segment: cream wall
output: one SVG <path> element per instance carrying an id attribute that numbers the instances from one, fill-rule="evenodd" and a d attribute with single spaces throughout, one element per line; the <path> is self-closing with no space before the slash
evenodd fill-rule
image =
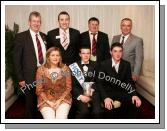
<path id="1" fill-rule="evenodd" d="M 38 11 L 41 13 L 42 17 L 42 25 L 41 30 L 45 33 L 50 30 L 54 28 L 58 27 L 57 18 L 59 12 L 64 10 L 68 12 L 70 14 L 71 20 L 71 27 L 78 29 L 81 32 L 88 30 L 87 23 L 88 19 L 93 16 L 97 17 L 100 21 L 100 30 L 108 34 L 109 36 L 110 44 L 113 36 L 114 35 L 120 34 L 120 20 L 125 17 L 130 17 L 133 21 L 133 28 L 132 33 L 133 33 L 143 38 L 144 42 L 144 60 L 151 59 L 154 65 L 154 63 L 155 55 L 154 57 L 155 52 L 155 48 L 154 47 L 155 43 L 154 34 L 155 27 L 154 22 L 154 6 L 148 5 L 117 5 L 104 5 L 106 6 L 100 5 L 97 6 L 93 5 L 79 5 L 81 6 L 75 5 L 76 6 L 70 5 L 55 5 L 51 6 L 51 5 L 46 6 L 28 5 L 9 5 L 5 7 L 5 24 L 9 24 L 9 27 L 13 28 L 13 24 L 14 22 L 18 24 L 20 28 L 20 32 L 28 29 L 28 17 L 30 12 L 33 11 Z"/>

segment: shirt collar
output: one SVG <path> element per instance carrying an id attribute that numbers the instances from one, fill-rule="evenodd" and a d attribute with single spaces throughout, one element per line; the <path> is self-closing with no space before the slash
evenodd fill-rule
<path id="1" fill-rule="evenodd" d="M 121 37 L 125 36 L 124 37 L 124 38 L 128 38 L 130 35 L 131 34 L 125 35 L 121 34 Z"/>
<path id="2" fill-rule="evenodd" d="M 89 60 L 87 63 L 84 63 L 82 60 L 81 63 L 82 64 L 89 64 Z"/>
<path id="3" fill-rule="evenodd" d="M 119 67 L 120 61 L 116 64 L 113 58 L 112 59 L 112 67 L 115 66 L 115 67 Z"/>
<path id="4" fill-rule="evenodd" d="M 38 33 L 35 32 L 30 29 L 29 29 L 32 36 L 36 36 L 37 33 L 39 35 L 39 31 Z"/>
<path id="5" fill-rule="evenodd" d="M 59 28 L 60 30 L 60 32 L 64 32 L 65 31 L 61 28 Z M 69 27 L 65 32 L 68 34 L 69 32 Z"/>
<path id="6" fill-rule="evenodd" d="M 92 33 L 93 32 L 89 31 L 89 35 L 92 35 Z M 98 33 L 98 31 L 94 33 L 97 35 Z"/>

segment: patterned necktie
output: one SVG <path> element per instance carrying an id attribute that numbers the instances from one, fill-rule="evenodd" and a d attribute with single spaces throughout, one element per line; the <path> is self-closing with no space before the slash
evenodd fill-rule
<path id="1" fill-rule="evenodd" d="M 92 55 L 95 56 L 96 56 L 96 43 L 97 45 L 95 37 L 96 33 L 92 33 L 93 37 L 92 42 Z"/>
<path id="2" fill-rule="evenodd" d="M 66 32 L 63 32 L 63 40 L 62 45 L 65 50 L 67 49 L 68 45 L 69 45 L 67 36 Z"/>
<path id="3" fill-rule="evenodd" d="M 112 69 L 114 72 L 115 73 L 117 73 L 115 66 L 113 66 Z"/>
<path id="4" fill-rule="evenodd" d="M 122 36 L 122 39 L 121 44 L 123 45 L 124 44 L 124 40 L 125 36 Z"/>
<path id="5" fill-rule="evenodd" d="M 44 61 L 43 56 L 41 44 L 38 38 L 38 34 L 36 34 L 36 40 L 38 51 L 38 59 L 40 64 L 42 65 Z"/>

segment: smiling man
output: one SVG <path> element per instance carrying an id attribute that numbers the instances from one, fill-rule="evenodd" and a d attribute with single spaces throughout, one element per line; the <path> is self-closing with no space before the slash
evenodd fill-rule
<path id="1" fill-rule="evenodd" d="M 101 73 L 101 72 L 111 78 L 116 78 L 114 79 L 119 80 L 119 82 L 115 81 L 108 81 L 108 80 L 104 78 L 104 79 L 98 77 L 97 82 L 97 87 L 100 92 L 101 97 L 104 104 L 106 114 L 105 114 L 107 118 L 135 118 L 136 116 L 136 107 L 140 107 L 141 103 L 141 101 L 137 95 L 136 94 L 134 87 L 135 86 L 132 80 L 131 73 L 130 63 L 122 59 L 123 49 L 122 45 L 119 43 L 114 43 L 113 45 L 112 43 L 110 54 L 111 52 L 111 59 L 106 60 L 102 62 L 99 69 L 99 73 Z M 113 109 L 114 101 L 117 100 L 121 102 L 121 107 L 118 109 Z M 130 85 L 130 88 L 125 88 L 125 85 Z M 121 112 L 116 112 L 119 110 Z"/>
<path id="2" fill-rule="evenodd" d="M 41 16 L 39 12 L 33 11 L 35 12 L 31 12 L 29 16 L 29 22 L 28 20 L 29 29 L 16 35 L 14 42 L 14 60 L 15 70 L 18 80 L 21 89 L 24 89 L 25 97 L 26 114 L 26 118 L 31 118 L 29 119 L 36 118 L 36 113 L 37 109 L 36 107 L 37 99 L 35 93 L 35 87 L 29 88 L 28 89 L 26 85 L 32 85 L 35 81 L 35 79 L 37 67 L 41 66 L 45 61 L 46 57 L 45 58 L 46 50 L 45 39 L 46 35 L 43 33 L 39 31 L 41 26 Z"/>
<path id="3" fill-rule="evenodd" d="M 63 11 L 59 13 L 58 18 L 59 28 L 54 29 L 48 32 L 47 37 L 48 48 L 53 47 L 57 47 L 61 50 L 62 54 L 63 63 L 67 64 L 68 65 L 74 62 L 79 59 L 79 49 L 80 45 L 79 41 L 80 33 L 78 30 L 68 27 L 70 26 L 70 17 L 68 13 L 64 11 Z"/>
<path id="4" fill-rule="evenodd" d="M 132 31 L 132 20 L 129 18 L 125 18 L 121 20 L 121 22 L 120 26 L 122 34 L 121 35 L 117 35 L 113 37 L 112 44 L 116 42 L 118 42 L 122 44 L 124 49 L 123 55 L 123 59 L 124 59 L 130 62 L 131 66 L 132 74 L 132 78 L 135 83 L 139 78 L 140 73 L 143 61 L 143 39 L 139 37 L 134 35 L 131 31 Z"/>
<path id="5" fill-rule="evenodd" d="M 108 35 L 106 33 L 99 31 L 99 26 L 100 22 L 99 22 L 98 18 L 94 17 L 91 17 L 88 21 L 88 26 L 89 30 L 85 32 L 84 31 L 81 35 L 81 44 L 84 45 L 89 46 L 89 47 L 91 50 L 91 55 L 90 59 L 93 61 L 95 61 L 99 63 L 100 62 L 109 58 L 110 58 L 110 56 L 109 49 L 110 51 L 109 42 Z"/>

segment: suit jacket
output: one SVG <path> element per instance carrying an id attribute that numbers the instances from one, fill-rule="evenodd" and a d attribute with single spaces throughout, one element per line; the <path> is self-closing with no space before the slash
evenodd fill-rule
<path id="1" fill-rule="evenodd" d="M 143 40 L 140 38 L 132 34 L 130 34 L 129 38 L 127 40 L 123 45 L 124 50 L 123 53 L 123 59 L 124 59 L 130 62 L 131 64 L 131 66 L 132 74 L 137 75 L 139 76 L 141 69 L 143 61 Z M 114 36 L 112 42 L 112 44 L 116 42 L 119 42 L 120 41 L 121 35 L 116 35 L 118 36 Z"/>
<path id="2" fill-rule="evenodd" d="M 81 85 L 79 83 L 75 77 L 74 75 L 72 78 L 73 83 L 72 86 L 73 84 L 72 89 L 72 94 L 74 99 L 77 99 L 79 95 L 83 94 L 83 89 Z M 92 74 L 93 75 L 88 74 L 90 75 L 84 76 L 85 78 L 85 82 L 94 82 L 95 80 L 95 76 L 94 78 L 95 74 L 95 69 L 96 67 L 95 62 L 91 61 L 88 62 L 90 63 L 86 65 L 88 68 L 87 74 L 91 72 Z M 81 61 L 78 61 L 77 63 L 83 73 L 83 65 L 81 65 Z"/>
<path id="3" fill-rule="evenodd" d="M 27 84 L 28 83 L 32 84 L 35 80 L 36 73 L 37 67 L 37 60 L 35 52 L 35 50 L 32 38 L 29 30 L 22 32 L 16 35 L 14 42 L 14 64 L 17 77 L 19 82 L 25 80 Z M 45 38 L 46 40 L 46 35 L 44 33 L 40 32 L 41 37 L 43 40 L 46 45 Z"/>
<path id="4" fill-rule="evenodd" d="M 97 62 L 100 62 L 109 58 L 110 58 L 111 54 L 110 56 L 110 51 L 109 42 L 108 35 L 102 32 L 98 31 L 97 42 L 96 50 L 97 58 Z M 85 45 L 89 47 L 90 49 L 91 47 L 91 43 L 89 35 L 89 31 L 85 31 L 87 32 L 83 32 L 81 35 L 81 45 Z"/>
<path id="5" fill-rule="evenodd" d="M 121 59 L 118 71 L 118 73 L 115 72 L 112 68 L 112 61 L 113 60 L 109 59 L 104 61 L 100 64 L 100 66 L 98 70 L 98 77 L 95 78 L 97 79 L 96 81 L 97 83 L 96 84 L 97 88 L 100 93 L 102 100 L 103 100 L 108 97 L 110 98 L 115 97 L 123 97 L 121 96 L 116 96 L 116 93 L 119 92 L 119 94 L 128 94 L 128 91 L 130 96 L 130 97 L 137 94 L 136 93 L 134 87 L 135 86 L 133 80 L 132 82 L 131 72 L 130 63 L 122 59 Z M 126 84 L 123 84 L 124 83 Z"/>
<path id="6" fill-rule="evenodd" d="M 80 32 L 78 30 L 71 28 L 69 28 L 70 42 L 68 47 L 65 51 L 60 42 L 60 38 L 56 38 L 56 36 L 60 36 L 59 32 L 59 28 L 55 28 L 57 29 L 54 29 L 48 32 L 47 37 L 48 48 L 53 47 L 57 47 L 61 50 L 62 54 L 62 58 L 63 62 L 64 63 L 68 65 L 71 64 L 76 61 L 79 60 L 79 46 Z"/>

